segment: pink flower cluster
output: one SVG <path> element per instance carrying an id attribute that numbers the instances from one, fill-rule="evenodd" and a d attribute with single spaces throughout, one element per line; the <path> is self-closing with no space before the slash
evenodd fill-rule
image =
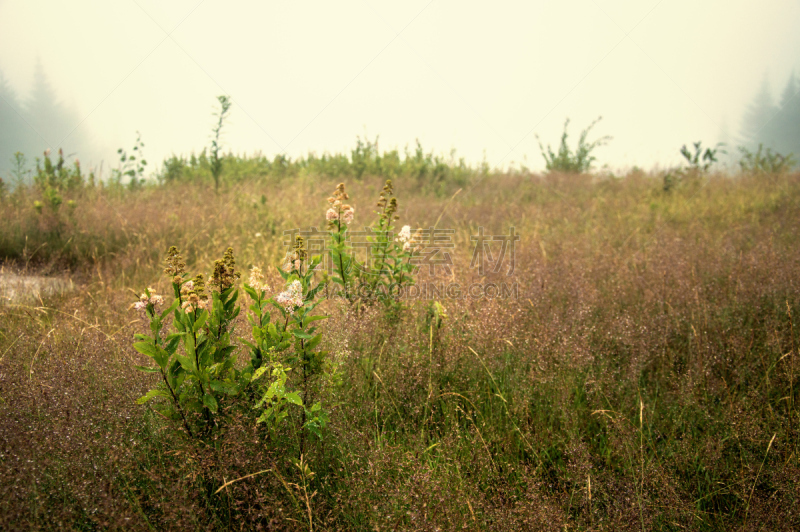
<path id="1" fill-rule="evenodd" d="M 208 309 L 208 301 L 200 298 L 195 294 L 193 293 L 188 296 L 187 300 L 182 303 L 181 307 L 184 311 L 189 312 L 197 311 L 199 309 Z"/>
<path id="2" fill-rule="evenodd" d="M 163 303 L 163 297 L 154 293 L 154 291 L 152 288 L 148 288 L 147 292 L 141 294 L 139 300 L 133 306 L 134 310 L 141 311 L 146 310 L 147 306 L 152 304 L 155 309 Z M 149 292 L 150 296 L 147 295 Z"/>
<path id="3" fill-rule="evenodd" d="M 331 223 L 337 220 L 349 225 L 354 220 L 354 208 L 349 205 L 342 205 L 340 201 L 336 200 L 333 204 L 333 207 L 329 208 L 326 213 L 326 220 Z"/>
<path id="4" fill-rule="evenodd" d="M 301 262 L 297 257 L 296 253 L 289 252 L 288 251 L 280 268 L 287 272 L 291 272 L 293 270 L 299 270 L 301 266 Z"/>
<path id="5" fill-rule="evenodd" d="M 281 292 L 275 299 L 276 302 L 285 308 L 287 312 L 293 312 L 298 307 L 303 305 L 302 283 L 298 280 L 294 280 L 285 291 Z"/>
<path id="6" fill-rule="evenodd" d="M 194 289 L 194 281 L 190 280 L 186 282 L 181 286 L 181 294 L 183 295 L 187 295 L 193 291 Z"/>

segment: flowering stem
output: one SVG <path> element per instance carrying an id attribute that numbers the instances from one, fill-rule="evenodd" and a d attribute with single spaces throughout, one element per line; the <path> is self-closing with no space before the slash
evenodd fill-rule
<path id="1" fill-rule="evenodd" d="M 387 253 L 388 247 L 388 241 L 381 242 L 382 253 L 380 262 L 378 264 L 380 268 L 376 274 L 375 280 L 371 289 L 371 293 L 375 291 L 380 280 L 380 276 L 383 270 Z M 390 229 L 390 224 L 387 224 L 385 234 L 387 236 Z M 385 240 L 388 238 L 384 235 Z"/>
<path id="2" fill-rule="evenodd" d="M 303 370 L 303 405 L 301 417 L 300 452 L 301 458 L 304 453 L 305 441 L 305 432 L 303 429 L 306 422 L 306 410 L 305 406 L 309 403 L 308 393 L 307 360 L 304 344 L 304 340 L 300 338 Z"/>
<path id="3" fill-rule="evenodd" d="M 195 357 L 198 384 L 201 392 L 201 397 L 205 396 L 205 392 L 204 387 L 202 383 L 198 352 L 197 347 L 197 335 L 193 329 L 192 336 L 193 334 Z M 211 424 L 212 420 L 211 413 L 208 407 L 204 403 L 203 407 L 204 413 L 207 421 Z M 196 313 L 196 309 L 194 312 Z"/>
<path id="4" fill-rule="evenodd" d="M 190 437 L 194 437 L 180 404 L 179 400 L 170 384 L 163 367 L 159 367 L 163 379 L 172 397 L 178 411 L 182 419 L 185 428 Z M 158 328 L 153 332 L 155 346 L 159 344 L 160 338 L 161 323 L 159 318 L 158 323 Z M 151 320 L 155 319 L 155 307 L 152 311 L 148 310 Z"/>
<path id="5" fill-rule="evenodd" d="M 349 301 L 348 285 L 342 259 L 342 245 L 341 247 L 342 238 L 341 221 L 337 220 L 338 231 L 337 234 L 337 244 L 339 244 L 339 259 L 340 275 L 344 288 L 345 294 L 345 298 Z"/>
<path id="6" fill-rule="evenodd" d="M 189 426 L 179 401 L 173 389 L 170 385 L 166 376 L 163 369 L 161 370 L 162 377 L 170 392 L 177 409 L 182 419 L 184 427 L 187 432 L 192 439 L 194 436 Z"/>

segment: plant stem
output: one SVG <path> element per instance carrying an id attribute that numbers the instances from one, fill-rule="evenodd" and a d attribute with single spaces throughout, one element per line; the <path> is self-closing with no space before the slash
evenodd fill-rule
<path id="1" fill-rule="evenodd" d="M 794 379 L 794 361 L 797 352 L 795 342 L 795 338 L 793 326 L 793 322 L 791 308 L 787 299 L 786 303 L 790 327 L 791 345 L 790 383 L 789 406 L 789 434 L 790 442 L 795 443 L 796 441 L 793 430 L 794 404 L 794 393 L 793 389 Z"/>
<path id="2" fill-rule="evenodd" d="M 338 252 L 339 258 L 339 271 L 342 282 L 344 287 L 346 300 L 350 301 L 348 289 L 348 284 L 343 266 L 342 257 L 342 245 L 341 247 L 342 240 L 341 221 L 337 220 L 338 229 L 337 236 L 337 243 L 340 248 Z"/>
<path id="3" fill-rule="evenodd" d="M 205 396 L 205 392 L 200 375 L 200 368 L 198 351 L 197 346 L 197 336 L 194 330 L 194 326 L 192 325 L 193 332 L 192 332 L 194 344 L 195 357 L 197 376 L 198 383 L 202 396 Z M 210 426 L 212 422 L 212 418 L 211 413 L 208 407 L 203 404 L 204 413 L 207 421 L 208 421 Z M 201 400 L 202 403 L 202 397 Z"/>
<path id="4" fill-rule="evenodd" d="M 177 409 L 182 419 L 184 427 L 187 432 L 192 439 L 194 436 L 189 426 L 179 401 L 173 389 L 169 383 L 163 369 L 161 369 L 162 377 L 170 392 Z"/>
<path id="5" fill-rule="evenodd" d="M 307 376 L 307 365 L 306 354 L 304 346 L 304 341 L 301 337 L 300 341 L 301 347 L 301 356 L 303 368 L 303 406 L 301 415 L 300 442 L 300 456 L 303 456 L 305 449 L 305 433 L 304 428 L 306 421 L 306 406 L 309 402 L 308 397 L 308 389 L 307 385 L 308 381 Z"/>

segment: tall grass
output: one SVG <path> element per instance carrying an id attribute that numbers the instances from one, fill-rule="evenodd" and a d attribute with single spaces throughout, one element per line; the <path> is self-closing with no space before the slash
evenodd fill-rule
<path id="1" fill-rule="evenodd" d="M 146 326 L 128 308 L 133 299 L 127 290 L 150 285 L 165 294 L 161 260 L 170 244 L 185 250 L 188 271 L 208 271 L 221 250 L 232 245 L 242 266 L 275 264 L 284 252 L 282 231 L 323 219 L 325 195 L 335 180 L 310 174 L 279 180 L 241 180 L 210 194 L 208 185 L 182 181 L 123 194 L 109 190 L 86 192 L 71 218 L 49 222 L 22 199 L 3 203 L 2 253 L 18 266 L 70 268 L 81 288 L 42 303 L 0 306 L 0 529 L 94 529 L 542 530 L 795 530 L 800 527 L 796 318 L 800 315 L 800 175 L 737 177 L 719 175 L 685 181 L 666 194 L 659 178 L 634 173 L 623 179 L 565 175 L 489 175 L 448 201 L 459 185 L 448 181 L 448 199 L 421 189 L 411 175 L 394 179 L 403 219 L 415 225 L 454 229 L 453 279 L 465 285 L 482 279 L 470 265 L 473 234 L 506 234 L 511 224 L 520 236 L 513 280 L 519 283 L 518 299 L 439 300 L 445 313 L 436 314 L 428 301 L 408 302 L 406 312 L 389 315 L 374 307 L 352 314 L 343 302 L 327 301 L 325 329 L 332 367 L 318 397 L 331 407 L 328 431 L 303 456 L 315 475 L 304 475 L 247 422 L 234 422 L 212 442 L 197 446 L 169 429 L 166 420 L 134 403 L 154 382 L 133 368 L 144 359 L 130 347 L 132 334 Z M 368 173 L 347 185 L 359 222 L 365 219 L 384 180 Z M 508 280 L 504 273 L 486 273 L 483 282 Z M 422 272 L 419 281 L 442 280 Z"/>

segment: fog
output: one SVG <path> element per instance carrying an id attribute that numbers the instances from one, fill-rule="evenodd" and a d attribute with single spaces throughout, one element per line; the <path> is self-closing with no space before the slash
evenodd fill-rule
<path id="1" fill-rule="evenodd" d="M 222 138 L 225 151 L 291 156 L 351 150 L 357 135 L 380 136 L 380 149 L 411 147 L 418 138 L 426 150 L 432 150 L 501 168 L 523 164 L 536 171 L 545 167 L 534 135 L 555 145 L 567 116 L 573 141 L 589 122 L 602 115 L 592 135 L 613 135 L 611 143 L 597 150 L 597 166 L 618 170 L 637 166 L 648 169 L 680 163 L 679 146 L 700 139 L 706 146 L 717 142 L 740 143 L 743 115 L 766 79 L 777 103 L 792 71 L 800 72 L 800 1 L 699 2 L 686 0 L 624 1 L 475 2 L 443 0 L 308 2 L 137 1 L 77 0 L 62 2 L 0 0 L 0 70 L 12 94 L 0 102 L 26 121 L 41 145 L 77 153 L 84 164 L 114 166 L 116 148 L 130 149 L 140 131 L 152 172 L 166 155 L 196 152 L 209 145 L 217 94 L 230 95 L 234 104 Z M 36 84 L 37 63 L 67 119 L 58 128 L 35 124 L 25 112 Z M 3 169 L 15 147 L 13 137 L 2 149 Z"/>

